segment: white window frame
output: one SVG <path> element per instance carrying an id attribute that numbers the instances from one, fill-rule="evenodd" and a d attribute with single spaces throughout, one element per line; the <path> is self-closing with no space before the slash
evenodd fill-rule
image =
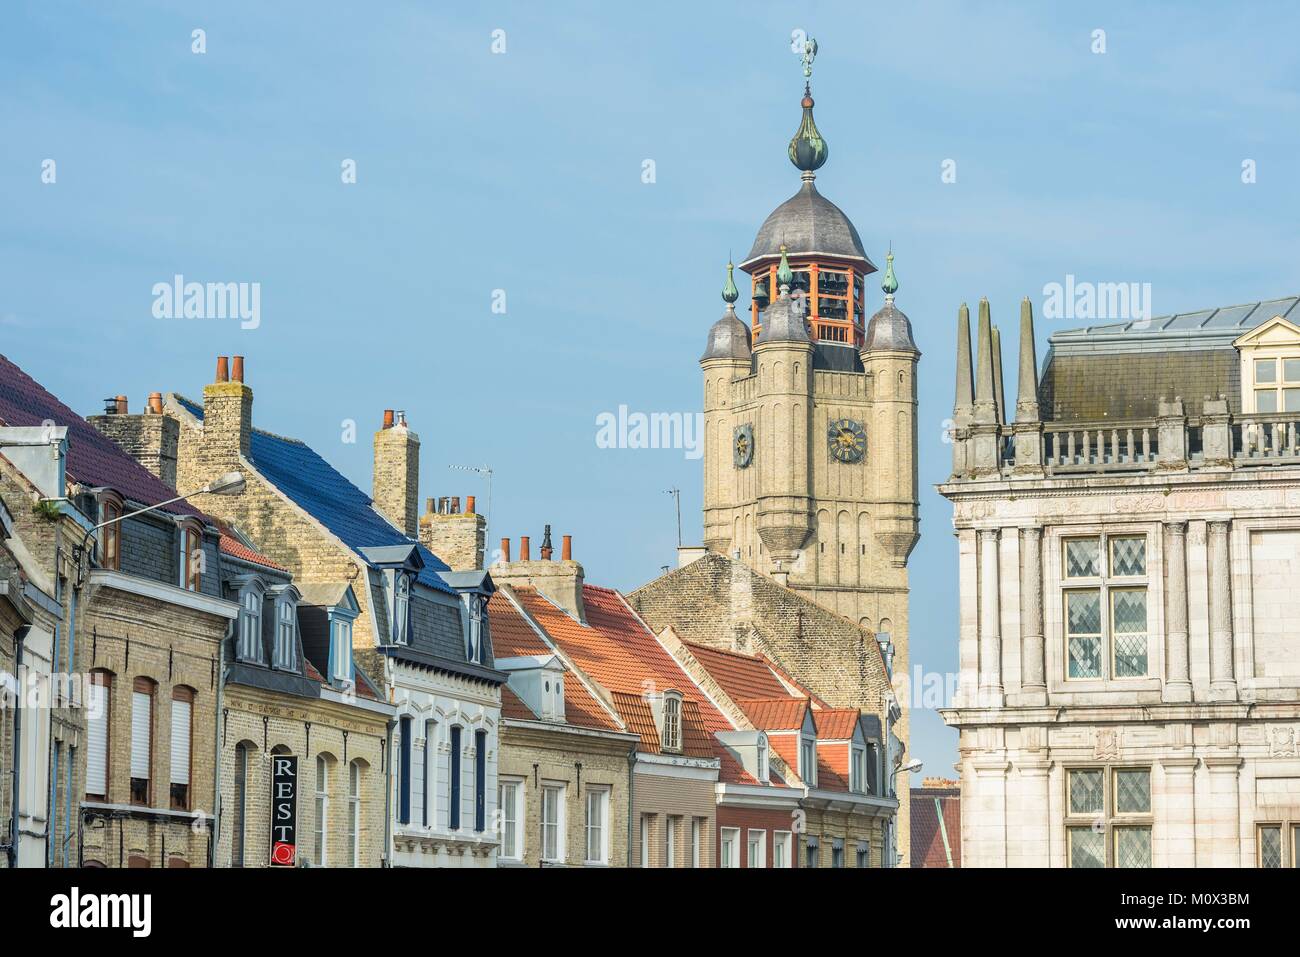
<path id="1" fill-rule="evenodd" d="M 662 727 L 661 743 L 664 750 L 676 753 L 682 751 L 682 712 L 683 698 L 680 692 L 670 690 L 664 692 L 662 706 Z"/>
<path id="2" fill-rule="evenodd" d="M 353 620 L 340 616 L 330 616 L 330 665 L 331 679 L 340 682 L 349 682 L 353 679 L 352 664 L 352 642 Z"/>
<path id="3" fill-rule="evenodd" d="M 349 813 L 348 828 L 350 851 L 350 866 L 355 868 L 359 866 L 361 835 L 361 819 L 360 786 L 361 766 L 354 760 L 349 764 L 348 801 Z"/>
<path id="4" fill-rule="evenodd" d="M 777 869 L 788 869 L 793 867 L 793 834 L 789 831 L 775 831 L 773 835 L 773 867 Z"/>
<path id="5" fill-rule="evenodd" d="M 316 762 L 315 800 L 314 804 L 315 816 L 315 854 L 313 864 L 320 867 L 328 866 L 328 845 L 329 763 L 323 754 L 317 754 Z"/>
<path id="6" fill-rule="evenodd" d="M 856 793 L 866 793 L 866 748 L 855 745 L 851 745 L 850 774 L 850 790 Z"/>
<path id="7" fill-rule="evenodd" d="M 640 866 L 643 868 L 650 868 L 650 815 L 646 814 L 642 814 L 640 820 Z"/>
<path id="8" fill-rule="evenodd" d="M 718 868 L 739 869 L 739 852 L 741 829 L 732 827 L 724 827 L 719 829 L 719 853 Z"/>
<path id="9" fill-rule="evenodd" d="M 747 868 L 767 868 L 767 831 L 763 829 L 748 829 L 746 837 Z M 755 850 L 757 850 L 758 863 L 755 863 Z"/>
<path id="10" fill-rule="evenodd" d="M 677 868 L 677 847 L 679 835 L 679 827 L 680 817 L 667 815 L 665 819 L 664 837 L 665 867 L 672 868 Z"/>
<path id="11" fill-rule="evenodd" d="M 393 618 L 391 629 L 394 643 L 400 645 L 409 645 L 409 635 L 411 584 L 411 577 L 406 571 L 397 571 L 394 576 Z"/>
<path id="12" fill-rule="evenodd" d="M 584 804 L 584 862 L 588 865 L 608 865 L 610 854 L 610 822 L 609 818 L 610 804 L 610 788 L 602 786 L 594 786 L 587 789 Z M 591 855 L 593 831 L 596 839 L 597 857 Z M 593 800 L 599 820 L 593 824 Z"/>
<path id="13" fill-rule="evenodd" d="M 566 798 L 567 784 L 560 782 L 550 782 L 542 781 L 540 822 L 541 826 L 541 858 L 545 863 L 561 864 L 565 862 L 567 853 L 566 828 Z M 553 848 L 548 848 L 548 830 L 553 833 L 555 839 Z M 555 813 L 553 819 L 548 817 L 548 809 L 553 809 Z"/>
<path id="14" fill-rule="evenodd" d="M 240 650 L 240 655 L 244 660 L 263 664 L 265 656 L 262 639 L 262 615 L 264 596 L 261 588 L 256 583 L 249 583 L 240 594 Z"/>
<path id="15" fill-rule="evenodd" d="M 692 817 L 691 846 L 691 868 L 698 868 L 702 866 L 703 837 L 703 819 L 696 817 Z"/>
<path id="16" fill-rule="evenodd" d="M 295 603 L 291 597 L 285 596 L 277 599 L 275 603 L 275 614 L 274 667 L 283 670 L 296 670 L 296 643 L 297 627 Z"/>
<path id="17" fill-rule="evenodd" d="M 525 782 L 523 778 L 513 777 L 500 777 L 498 783 L 498 806 L 500 810 L 501 828 L 499 858 L 511 862 L 521 862 L 524 857 L 524 833 L 525 821 L 524 806 Z M 513 836 L 509 833 L 513 827 Z"/>
<path id="18" fill-rule="evenodd" d="M 813 787 L 817 787 L 817 755 L 815 738 L 800 736 L 800 764 L 799 775 L 806 785 Z"/>

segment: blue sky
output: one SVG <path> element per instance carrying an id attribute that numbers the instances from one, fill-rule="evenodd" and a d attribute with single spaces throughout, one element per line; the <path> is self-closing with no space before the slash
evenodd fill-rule
<path id="1" fill-rule="evenodd" d="M 676 535 L 669 486 L 681 487 L 685 540 L 699 540 L 700 465 L 677 451 L 598 450 L 594 420 L 604 410 L 695 411 L 701 402 L 697 356 L 716 317 L 727 252 L 741 259 L 766 214 L 799 187 L 784 147 L 798 125 L 802 75 L 787 39 L 795 28 L 817 36 L 816 119 L 832 150 L 817 186 L 851 216 L 877 264 L 893 241 L 900 293 L 920 347 L 922 540 L 912 557 L 912 662 L 934 672 L 956 668 L 955 550 L 947 504 L 932 491 L 951 464 L 941 431 L 952 406 L 955 308 L 986 295 L 1012 349 L 1018 299 L 1065 279 L 1150 282 L 1156 314 L 1297 293 L 1297 11 L 1286 4 L 978 3 L 496 4 L 190 3 L 8 4 L 0 32 L 0 349 L 82 413 L 96 412 L 104 395 L 126 393 L 135 408 L 152 389 L 200 393 L 219 354 L 245 354 L 259 426 L 305 439 L 368 490 L 371 436 L 385 408 L 405 408 L 422 441 L 424 495 L 485 493 L 448 464 L 488 463 L 495 469 L 493 536 L 569 532 L 591 580 L 630 590 L 672 561 Z M 193 280 L 261 283 L 261 324 L 153 319 L 151 287 L 179 273 Z M 931 773 L 950 773 L 956 738 L 933 712 L 914 714 L 911 748 Z M 357 161 L 357 184 L 340 183 L 342 160 Z M 207 53 L 191 53 L 193 29 L 206 30 Z M 492 30 L 505 30 L 506 54 L 491 54 Z M 506 290 L 506 314 L 491 312 L 492 290 Z M 43 160 L 56 160 L 57 183 L 41 183 Z M 941 163 L 956 160 L 957 182 L 941 183 Z M 1257 183 L 1241 183 L 1244 159 L 1256 161 Z M 641 183 L 643 160 L 656 161 L 656 183 Z M 358 422 L 358 442 L 342 442 L 345 419 Z M 1092 53 L 1093 30 L 1106 30 L 1106 53 Z M 1007 355 L 1007 394 L 1014 395 L 1015 357 Z M 1039 323 L 1041 357 L 1051 324 Z"/>

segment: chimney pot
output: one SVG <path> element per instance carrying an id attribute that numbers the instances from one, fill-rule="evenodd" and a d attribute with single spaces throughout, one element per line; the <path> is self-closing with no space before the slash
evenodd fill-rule
<path id="1" fill-rule="evenodd" d="M 501 546 L 502 560 L 508 564 L 511 560 L 511 540 L 507 537 L 503 537 L 501 540 Z"/>
<path id="2" fill-rule="evenodd" d="M 109 415 L 117 414 L 117 401 L 116 397 L 108 397 L 103 400 L 104 408 L 104 414 Z"/>
<path id="3" fill-rule="evenodd" d="M 520 541 L 520 548 L 519 561 L 530 561 L 530 540 L 528 536 L 521 536 Z"/>
<path id="4" fill-rule="evenodd" d="M 551 527 L 549 524 L 544 527 L 544 536 L 540 552 L 541 560 L 546 561 L 551 560 L 553 553 L 551 542 Z"/>
<path id="5" fill-rule="evenodd" d="M 434 504 L 435 500 L 431 497 L 426 497 L 426 513 L 430 513 L 430 514 L 434 512 Z"/>
<path id="6" fill-rule="evenodd" d="M 396 423 L 404 428 L 407 426 L 407 420 L 405 411 L 399 410 L 395 412 L 396 418 Z"/>
<path id="7" fill-rule="evenodd" d="M 394 424 L 394 411 L 390 409 L 386 409 L 383 413 L 383 423 L 382 428 L 385 430 L 392 428 Z"/>
<path id="8" fill-rule="evenodd" d="M 232 368 L 231 377 L 234 382 L 244 383 L 244 356 L 234 356 L 232 359 Z"/>
<path id="9" fill-rule="evenodd" d="M 460 510 L 460 500 L 459 496 L 451 497 L 451 514 L 459 514 Z"/>
<path id="10" fill-rule="evenodd" d="M 128 398 L 124 395 L 118 395 L 115 401 L 117 414 L 124 415 L 128 414 Z"/>
<path id="11" fill-rule="evenodd" d="M 466 503 L 466 514 L 475 514 L 475 496 L 467 496 Z"/>
<path id="12" fill-rule="evenodd" d="M 162 414 L 162 397 L 160 392 L 154 392 L 150 394 L 148 401 L 148 408 L 151 414 Z"/>
<path id="13" fill-rule="evenodd" d="M 572 560 L 572 536 L 567 534 L 562 537 L 562 544 L 561 557 L 563 561 L 568 561 Z"/>
<path id="14" fill-rule="evenodd" d="M 229 379 L 229 373 L 228 358 L 224 356 L 217 357 L 216 376 L 215 381 L 219 383 L 227 382 Z"/>

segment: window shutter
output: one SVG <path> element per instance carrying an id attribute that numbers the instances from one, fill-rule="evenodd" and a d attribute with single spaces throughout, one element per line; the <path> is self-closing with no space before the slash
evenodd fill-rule
<path id="1" fill-rule="evenodd" d="M 151 718 L 152 694 L 133 690 L 131 742 L 131 778 L 148 779 L 150 775 L 149 770 L 151 743 Z"/>
<path id="2" fill-rule="evenodd" d="M 192 705 L 188 700 L 173 699 L 171 719 L 171 771 L 170 784 L 189 784 L 190 780 L 191 719 Z"/>
<path id="3" fill-rule="evenodd" d="M 87 766 L 86 793 L 101 796 L 107 796 L 107 765 L 108 691 L 107 686 L 97 683 L 91 683 L 87 690 L 87 708 L 88 712 L 87 731 L 88 744 L 87 751 Z"/>

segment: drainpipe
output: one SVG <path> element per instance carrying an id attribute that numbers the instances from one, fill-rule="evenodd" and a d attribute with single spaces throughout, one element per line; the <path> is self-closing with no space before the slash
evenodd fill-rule
<path id="1" fill-rule="evenodd" d="M 627 812 L 627 867 L 633 867 L 633 845 L 634 823 L 633 809 L 635 805 L 634 796 L 634 769 L 636 761 L 637 750 L 635 744 L 629 749 L 628 760 L 628 789 Z"/>
<path id="2" fill-rule="evenodd" d="M 21 732 L 22 726 L 21 721 L 23 710 L 22 666 L 25 639 L 30 630 L 30 625 L 22 625 L 15 632 L 15 645 L 16 651 L 15 668 L 17 684 L 15 699 L 11 823 L 10 841 L 6 848 L 9 868 L 16 868 L 20 821 L 20 786 L 22 762 L 21 748 L 22 740 Z"/>
<path id="3" fill-rule="evenodd" d="M 385 776 L 385 840 L 382 867 L 392 867 L 392 837 L 393 833 L 392 818 L 392 746 L 393 731 L 396 725 L 396 718 L 388 720 L 386 727 L 384 760 Z"/>
<path id="4" fill-rule="evenodd" d="M 219 644 L 219 651 L 214 719 L 214 786 L 211 824 L 209 834 L 207 861 L 207 866 L 211 869 L 216 867 L 217 846 L 220 832 L 221 806 L 221 796 L 222 718 L 225 677 L 225 660 L 224 653 L 227 643 L 233 641 L 237 619 L 228 622 L 225 636 Z"/>

